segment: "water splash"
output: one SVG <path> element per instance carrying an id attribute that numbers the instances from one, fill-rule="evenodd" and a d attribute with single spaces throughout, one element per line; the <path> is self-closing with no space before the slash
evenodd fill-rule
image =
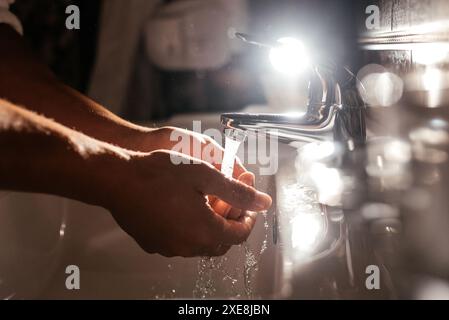
<path id="1" fill-rule="evenodd" d="M 216 291 L 214 284 L 213 277 L 213 272 L 215 265 L 214 258 L 208 257 L 201 257 L 198 262 L 198 276 L 195 287 L 194 293 L 194 297 L 202 299 L 209 298 L 213 297 Z"/>
<path id="2" fill-rule="evenodd" d="M 227 177 L 233 177 L 234 165 L 238 150 L 240 146 L 243 141 L 238 138 L 234 139 L 234 138 L 230 136 L 226 136 L 225 145 L 225 150 L 224 154 L 221 168 L 221 172 Z"/>
<path id="3" fill-rule="evenodd" d="M 261 213 L 264 219 L 265 237 L 263 241 L 258 255 L 255 254 L 247 242 L 237 248 L 238 261 L 229 261 L 227 256 L 215 258 L 207 257 L 200 258 L 198 262 L 198 277 L 195 286 L 194 297 L 203 299 L 208 298 L 215 298 L 217 293 L 217 283 L 224 287 L 224 291 L 228 297 L 237 298 L 255 298 L 254 287 L 255 279 L 259 266 L 259 261 L 261 256 L 267 248 L 268 240 L 268 231 L 269 225 L 266 211 Z M 222 173 L 228 177 L 232 177 L 236 155 L 240 146 L 244 141 L 246 136 L 244 131 L 231 129 L 226 131 L 225 151 L 222 164 Z M 242 278 L 243 288 L 239 288 L 239 279 Z"/>

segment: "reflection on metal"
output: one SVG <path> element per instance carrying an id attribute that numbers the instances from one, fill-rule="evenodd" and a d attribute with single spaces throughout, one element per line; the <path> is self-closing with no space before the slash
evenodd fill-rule
<path id="1" fill-rule="evenodd" d="M 271 49 L 269 55 L 270 60 L 274 68 L 280 72 L 286 75 L 291 76 L 296 76 L 303 72 L 306 68 L 310 66 L 309 58 L 304 46 L 299 40 L 288 37 L 278 39 L 279 46 Z"/>
<path id="2" fill-rule="evenodd" d="M 431 43 L 449 43 L 449 21 L 436 21 L 438 22 L 429 23 L 407 28 L 407 30 L 405 30 L 372 33 L 361 37 L 359 40 L 360 45 L 365 49 L 370 50 L 410 50 L 417 45 Z"/>
<path id="3" fill-rule="evenodd" d="M 260 133 L 270 136 L 274 135 L 282 141 L 288 143 L 299 141 L 307 142 L 331 140 L 346 141 L 351 141 L 356 144 L 362 144 L 365 139 L 365 133 L 364 106 L 353 88 L 342 93 L 339 85 L 330 75 L 323 77 L 317 69 L 310 82 L 309 101 L 306 114 L 302 115 L 278 114 L 260 114 L 230 113 L 222 115 L 221 121 L 225 128 L 233 128 L 256 134 Z"/>
<path id="4" fill-rule="evenodd" d="M 306 142 L 327 140 L 350 141 L 358 145 L 363 144 L 365 140 L 365 115 L 364 104 L 357 93 L 356 86 L 357 79 L 350 71 L 344 68 L 345 74 L 348 78 L 343 80 L 344 86 L 340 85 L 336 78 L 338 67 L 331 65 L 313 65 L 309 83 L 309 96 L 306 114 L 294 116 L 289 114 L 255 114 L 233 113 L 223 114 L 221 118 L 222 125 L 226 128 L 240 129 L 249 133 L 272 135 L 287 143 L 301 141 Z M 245 41 L 250 36 L 245 35 Z"/>
<path id="5" fill-rule="evenodd" d="M 409 137 L 412 143 L 413 152 L 416 159 L 422 162 L 432 164 L 441 164 L 447 161 L 448 157 L 447 148 L 449 145 L 449 134 L 447 130 L 448 126 L 447 122 L 441 119 L 434 119 L 429 122 L 427 126 L 423 126 L 412 129 L 409 134 Z"/>
<path id="6" fill-rule="evenodd" d="M 369 141 L 367 145 L 367 156 L 365 169 L 368 176 L 370 185 L 373 188 L 384 190 L 403 190 L 408 188 L 412 182 L 412 179 L 410 171 L 410 163 L 412 155 L 410 143 L 401 140 L 387 137 L 379 137 Z"/>
<path id="7" fill-rule="evenodd" d="M 287 168 L 281 168 L 275 179 L 281 181 L 277 186 L 277 208 L 279 219 L 280 240 L 283 245 L 282 259 L 283 279 L 280 291 L 282 296 L 297 297 L 342 297 L 346 286 L 355 286 L 355 272 L 351 255 L 348 230 L 342 207 L 342 197 L 345 187 L 345 178 L 339 168 L 347 151 L 355 152 L 364 145 L 366 139 L 365 116 L 365 105 L 358 92 L 356 85 L 358 81 L 355 75 L 345 68 L 331 65 L 314 65 L 310 74 L 308 102 L 305 113 L 267 114 L 230 113 L 221 115 L 221 123 L 225 129 L 237 129 L 249 134 L 261 134 L 267 137 L 277 137 L 280 141 L 297 149 L 297 160 Z M 247 42 L 258 44 L 261 40 L 253 37 L 245 36 Z M 287 183 L 284 176 L 283 169 L 290 172 Z M 273 43 L 263 46 L 272 48 Z M 299 106 L 297 110 L 305 110 Z"/>
<path id="8" fill-rule="evenodd" d="M 357 86 L 360 94 L 365 103 L 371 106 L 380 106 L 385 107 L 394 105 L 402 98 L 404 86 L 402 79 L 394 73 L 388 71 L 387 69 L 380 65 L 374 64 L 369 64 L 361 68 L 356 77 L 361 80 L 360 81 Z"/>

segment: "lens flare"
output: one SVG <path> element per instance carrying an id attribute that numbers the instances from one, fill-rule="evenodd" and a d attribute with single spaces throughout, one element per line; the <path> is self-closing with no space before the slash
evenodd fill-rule
<path id="1" fill-rule="evenodd" d="M 281 45 L 278 47 L 271 49 L 269 56 L 271 62 L 274 68 L 278 71 L 282 73 L 287 75 L 294 76 L 300 74 L 309 64 L 309 59 L 304 46 L 300 41 L 294 38 L 289 37 L 285 37 L 278 40 Z"/>
<path id="2" fill-rule="evenodd" d="M 370 64 L 364 67 L 359 71 L 357 77 L 361 81 L 357 86 L 360 94 L 364 101 L 371 106 L 377 106 L 386 107 L 394 105 L 402 98 L 404 90 L 404 84 L 401 78 L 393 73 L 388 71 L 382 65 Z"/>
<path id="3" fill-rule="evenodd" d="M 307 213 L 299 212 L 296 216 L 291 222 L 292 226 L 292 244 L 293 248 L 302 252 L 307 252 L 312 251 L 315 246 L 323 231 L 323 219 L 320 215 Z"/>

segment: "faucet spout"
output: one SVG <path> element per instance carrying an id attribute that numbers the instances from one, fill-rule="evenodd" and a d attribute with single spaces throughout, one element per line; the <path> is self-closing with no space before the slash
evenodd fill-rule
<path id="1" fill-rule="evenodd" d="M 309 99 L 306 112 L 302 115 L 259 113 L 261 114 L 237 113 L 226 113 L 221 115 L 221 124 L 228 129 L 239 129 L 251 134 L 262 134 L 268 137 L 274 136 L 282 142 L 289 144 L 293 142 L 338 141 L 346 143 L 351 141 L 352 145 L 359 145 L 365 142 L 365 107 L 359 96 L 354 84 L 349 83 L 357 80 L 351 73 L 352 81 L 347 81 L 343 91 L 338 82 L 334 80 L 333 74 L 328 71 L 321 71 L 316 66 L 309 83 Z"/>
<path id="2" fill-rule="evenodd" d="M 289 143 L 298 141 L 303 142 L 308 142 L 330 140 L 332 137 L 338 106 L 333 106 L 329 111 L 326 116 L 321 119 L 317 120 L 310 117 L 306 114 L 302 115 L 276 114 L 227 113 L 221 116 L 221 123 L 226 128 L 238 129 L 251 134 L 262 134 L 268 137 L 274 136 L 284 143 Z"/>

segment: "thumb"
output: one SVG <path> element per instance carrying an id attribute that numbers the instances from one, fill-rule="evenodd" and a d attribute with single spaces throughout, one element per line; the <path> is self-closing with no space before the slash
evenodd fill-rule
<path id="1" fill-rule="evenodd" d="M 203 194 L 216 196 L 233 207 L 244 210 L 258 211 L 267 210 L 271 205 L 272 201 L 269 195 L 256 190 L 256 189 L 232 178 L 227 178 L 220 172 L 211 166 L 200 165 L 201 168 L 199 173 L 196 177 L 196 186 Z"/>
<path id="2" fill-rule="evenodd" d="M 237 220 L 241 215 L 242 214 L 242 210 L 233 208 L 229 204 L 224 201 L 218 198 L 212 206 L 213 210 L 218 214 L 225 218 Z M 242 182 L 247 185 L 254 187 L 255 179 L 255 177 L 253 173 L 249 172 L 245 172 L 239 176 L 238 180 Z"/>

